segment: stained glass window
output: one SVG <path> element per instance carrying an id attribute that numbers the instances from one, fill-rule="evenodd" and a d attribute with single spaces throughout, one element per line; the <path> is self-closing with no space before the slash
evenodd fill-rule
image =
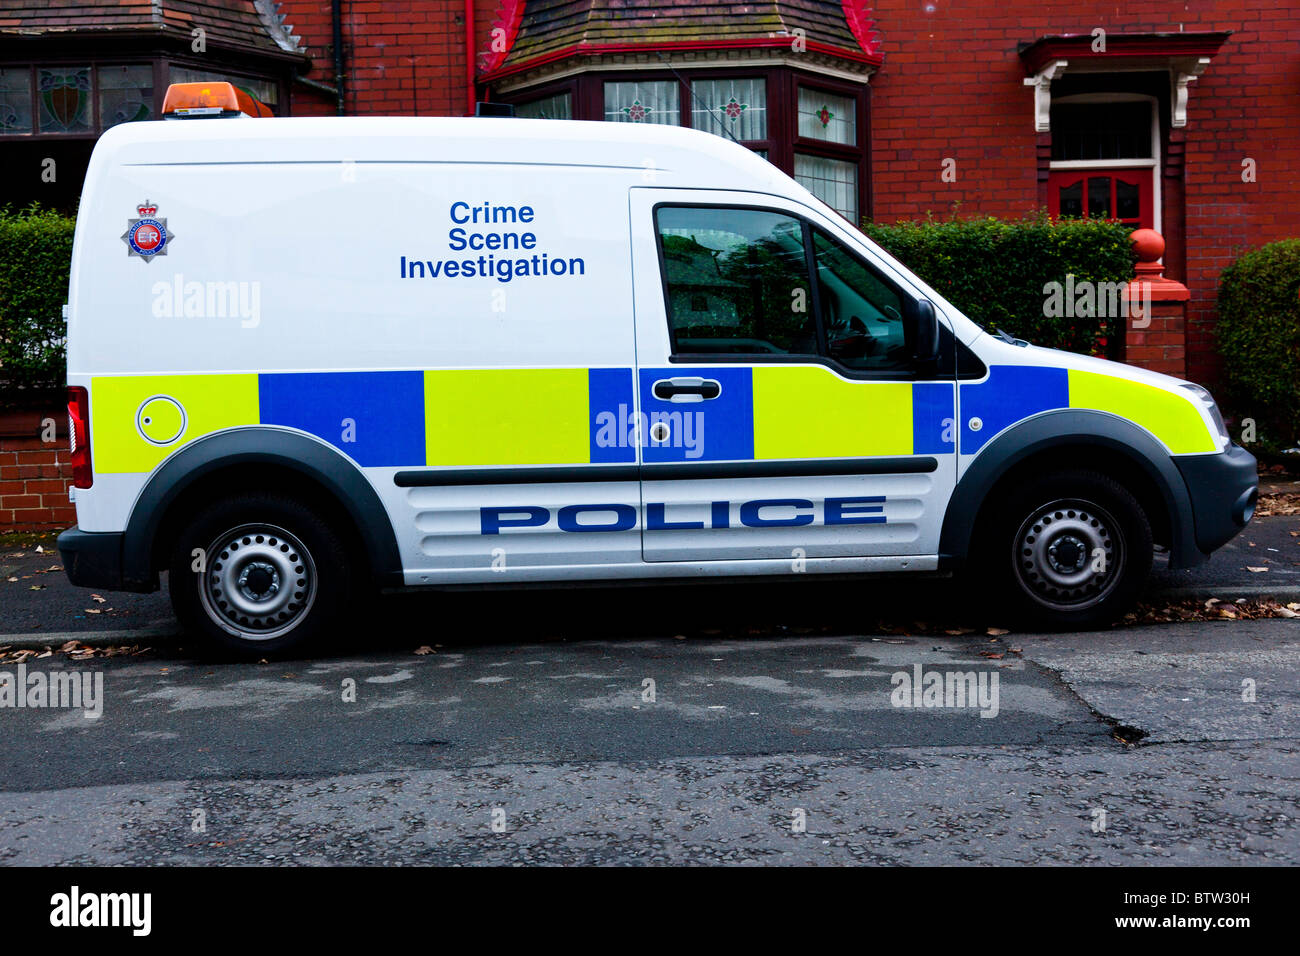
<path id="1" fill-rule="evenodd" d="M 15 69 L 0 69 L 0 133 L 32 133 L 32 78 L 30 68 L 22 67 Z"/>
<path id="2" fill-rule="evenodd" d="M 572 119 L 571 98 L 569 92 L 565 92 L 519 104 L 515 108 L 515 116 L 522 118 L 561 119 Z"/>
<path id="3" fill-rule="evenodd" d="M 740 141 L 767 140 L 767 101 L 765 81 L 762 77 L 715 80 L 695 80 L 692 85 L 692 124 L 695 128 L 723 136 L 731 136 Z"/>
<path id="4" fill-rule="evenodd" d="M 794 163 L 794 179 L 853 224 L 858 225 L 858 167 L 856 163 L 796 153 Z"/>
<path id="5" fill-rule="evenodd" d="M 607 121 L 644 123 L 662 125 L 680 125 L 680 89 L 677 81 L 652 81 L 648 82 L 604 82 L 604 117 Z"/>
<path id="6" fill-rule="evenodd" d="M 800 87 L 798 99 L 798 136 L 846 145 L 856 145 L 856 101 L 852 98 L 825 93 L 814 89 Z"/>
<path id="7" fill-rule="evenodd" d="M 41 133 L 79 133 L 91 131 L 91 72 L 89 67 L 72 67 L 42 68 L 37 70 L 37 84 L 39 119 L 38 126 Z"/>
<path id="8" fill-rule="evenodd" d="M 98 68 L 98 89 L 100 125 L 105 129 L 120 123 L 149 119 L 152 113 L 154 96 L 152 67 L 148 65 L 117 65 Z"/>

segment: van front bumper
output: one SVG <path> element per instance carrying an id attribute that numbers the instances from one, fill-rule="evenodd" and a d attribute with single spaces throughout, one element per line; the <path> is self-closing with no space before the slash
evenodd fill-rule
<path id="1" fill-rule="evenodd" d="M 124 533 L 117 532 L 87 533 L 75 526 L 61 533 L 57 539 L 57 546 L 69 580 L 76 586 L 120 590 L 123 586 L 123 562 L 122 557 Z"/>
<path id="2" fill-rule="evenodd" d="M 1231 539 L 1245 527 L 1253 515 L 1258 493 L 1257 462 L 1253 455 L 1240 446 L 1233 444 L 1222 454 L 1182 456 L 1173 458 L 1187 486 L 1192 507 L 1197 548 L 1208 555 Z"/>

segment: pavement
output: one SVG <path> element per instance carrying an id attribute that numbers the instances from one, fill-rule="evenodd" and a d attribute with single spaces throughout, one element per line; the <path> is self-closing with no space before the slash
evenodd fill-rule
<path id="1" fill-rule="evenodd" d="M 429 654 L 387 651 L 295 663 L 211 665 L 174 655 L 48 663 L 103 674 L 102 715 L 38 708 L 0 712 L 6 743 L 0 754 L 0 862 L 12 864 L 634 864 L 639 863 L 1300 864 L 1300 629 L 1290 620 L 1131 627 L 1104 634 L 908 637 L 886 634 L 708 639 L 499 640 L 445 621 L 444 646 Z M 899 706 L 898 681 L 919 667 L 922 673 L 997 675 L 996 706 Z"/>

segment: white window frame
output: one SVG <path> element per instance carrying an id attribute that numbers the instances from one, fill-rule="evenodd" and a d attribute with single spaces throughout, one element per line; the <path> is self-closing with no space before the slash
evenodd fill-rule
<path id="1" fill-rule="evenodd" d="M 1049 169 L 1053 171 L 1086 170 L 1091 169 L 1142 168 L 1150 169 L 1153 180 L 1153 228 L 1162 234 L 1161 148 L 1158 99 L 1152 95 L 1131 93 L 1083 93 L 1052 98 L 1052 105 L 1079 103 L 1112 103 L 1145 102 L 1150 105 L 1151 125 L 1151 159 L 1085 160 L 1074 160 L 1050 161 Z"/>

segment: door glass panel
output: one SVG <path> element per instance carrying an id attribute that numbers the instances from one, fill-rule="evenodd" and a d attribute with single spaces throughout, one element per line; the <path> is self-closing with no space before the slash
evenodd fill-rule
<path id="1" fill-rule="evenodd" d="M 662 207 L 655 213 L 664 275 L 667 312 L 674 353 L 817 354 L 817 344 L 801 223 L 791 216 L 759 209 Z"/>
<path id="2" fill-rule="evenodd" d="M 1059 189 L 1059 216 L 1067 218 L 1082 218 L 1083 212 L 1082 196 L 1083 192 L 1083 183 L 1081 181 L 1072 185 L 1064 186 Z"/>
<path id="3" fill-rule="evenodd" d="M 826 331 L 828 354 L 846 366 L 857 370 L 904 371 L 913 365 L 911 350 L 906 340 L 904 317 L 904 299 L 899 291 L 838 242 L 818 231 L 814 235 L 819 297 Z"/>
<path id="4" fill-rule="evenodd" d="M 1116 179 L 1116 217 L 1122 220 L 1134 220 L 1140 218 L 1140 187 L 1136 184 L 1127 183 Z"/>
<path id="5" fill-rule="evenodd" d="M 1105 219 L 1110 218 L 1110 203 L 1111 181 L 1109 177 L 1092 177 L 1087 180 L 1088 202 L 1088 217 Z"/>
<path id="6" fill-rule="evenodd" d="M 1152 125 L 1151 104 L 1146 102 L 1085 103 L 1054 102 L 1051 107 L 1052 157 L 1053 161 L 1135 158 L 1152 158 Z"/>

